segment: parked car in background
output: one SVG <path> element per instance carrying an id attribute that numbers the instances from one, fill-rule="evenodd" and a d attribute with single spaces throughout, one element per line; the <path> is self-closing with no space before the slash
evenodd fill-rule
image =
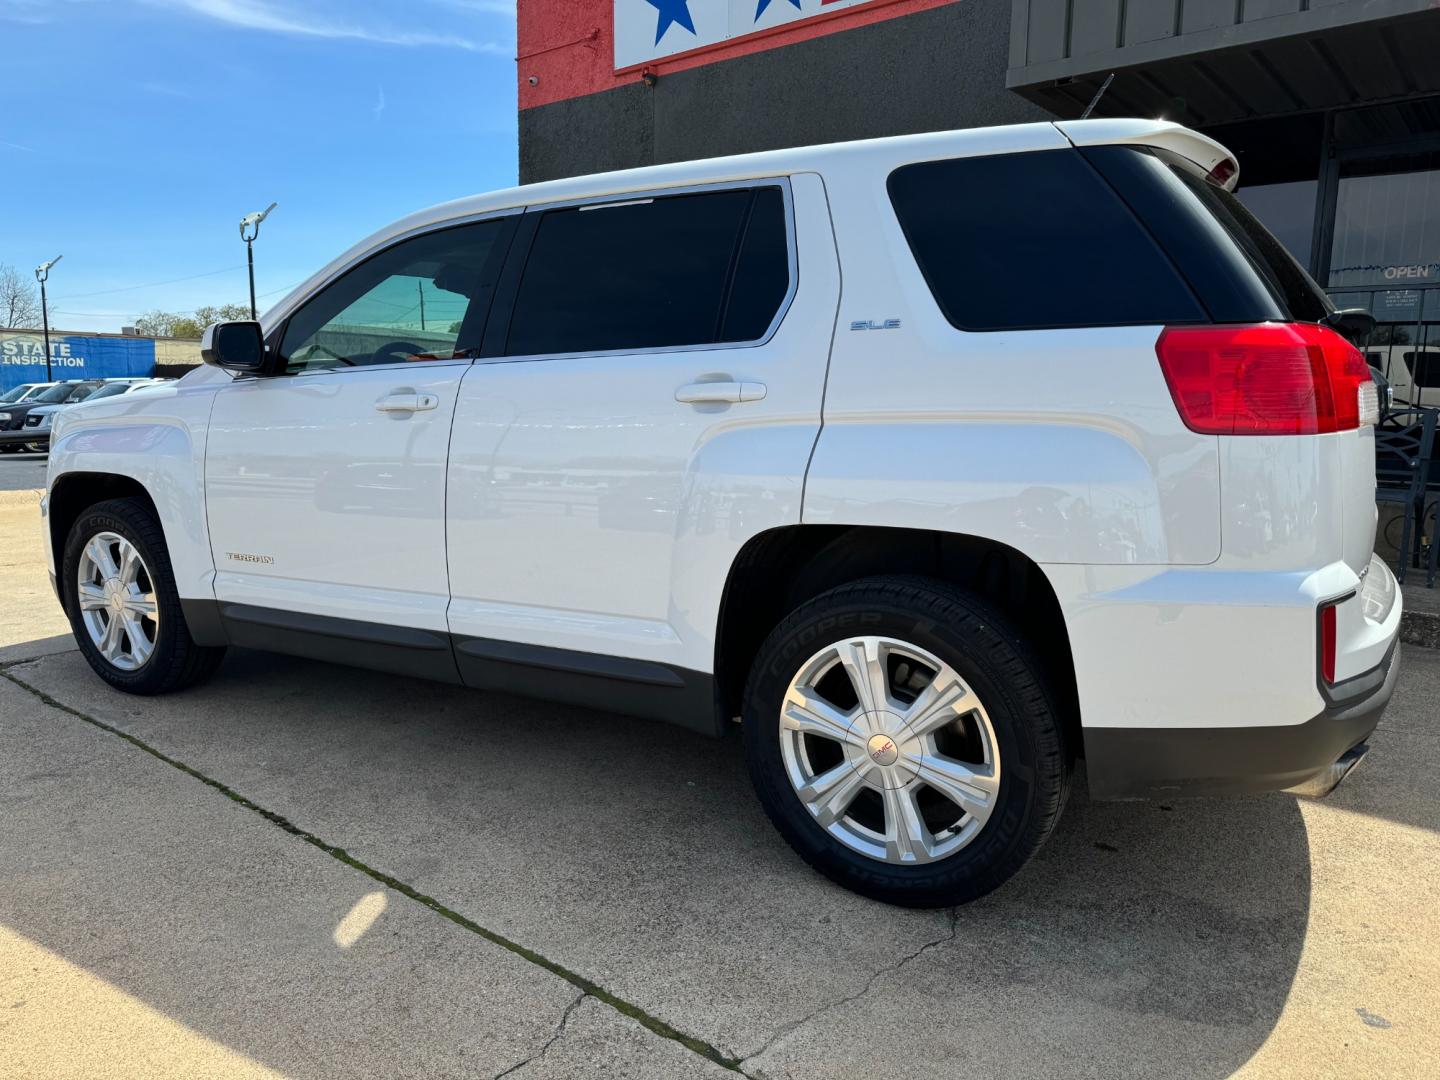
<path id="1" fill-rule="evenodd" d="M 204 368 L 169 386 L 58 413 L 42 510 L 55 584 L 83 656 L 101 679 L 126 692 L 154 695 L 204 680 L 233 643 L 668 720 L 716 736 L 738 721 L 759 802 L 800 857 L 847 888 L 915 907 L 971 901 L 1016 874 L 1053 832 L 1081 757 L 1094 799 L 1333 788 L 1360 758 L 1398 679 L 1401 602 L 1392 572 L 1374 556 L 1376 387 L 1323 291 L 1233 195 L 1238 163 L 1213 139 L 1159 120 L 1095 120 L 931 133 L 577 177 L 461 200 L 410 216 L 353 247 L 257 322 L 221 322 L 204 334 Z M 639 752 L 614 782 L 662 785 Z M 562 789 L 577 816 L 600 794 Z"/>
<path id="2" fill-rule="evenodd" d="M 91 402 L 124 395 L 152 386 L 161 384 L 168 380 L 149 378 L 131 379 L 107 379 L 82 397 L 69 399 L 62 403 L 36 405 L 29 410 L 24 419 L 21 431 L 25 438 L 22 447 L 31 452 L 42 452 L 48 449 L 53 417 L 58 411 L 71 408 L 78 404 Z"/>
<path id="3" fill-rule="evenodd" d="M 1366 346 L 1365 352 L 1370 365 L 1383 371 L 1390 385 L 1394 401 L 1401 406 L 1426 407 L 1440 406 L 1440 346 L 1405 344 Z"/>
<path id="4" fill-rule="evenodd" d="M 44 383 L 24 383 L 10 389 L 0 396 L 0 406 L 19 403 L 35 396 L 44 390 L 54 385 L 53 381 Z"/>
<path id="5" fill-rule="evenodd" d="M 69 380 L 57 382 L 35 395 L 16 404 L 0 407 L 0 450 L 11 451 L 24 449 L 27 442 L 33 441 L 24 431 L 26 419 L 34 409 L 42 406 L 70 404 L 82 400 L 104 384 L 104 380 L 92 379 L 88 380 Z"/>

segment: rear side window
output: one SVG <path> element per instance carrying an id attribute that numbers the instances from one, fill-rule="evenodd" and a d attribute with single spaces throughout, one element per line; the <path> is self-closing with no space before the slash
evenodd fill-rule
<path id="1" fill-rule="evenodd" d="M 1234 194 L 1199 177 L 1173 154 L 1158 149 L 1154 154 L 1167 164 L 1241 248 L 1293 319 L 1314 322 L 1322 320 L 1333 308 L 1324 292 L 1286 249 Z"/>
<path id="2" fill-rule="evenodd" d="M 573 207 L 542 212 L 520 283 L 506 347 L 507 355 L 557 354 L 688 346 L 759 340 L 765 334 L 788 292 L 790 274 L 783 196 L 779 187 L 762 187 Z"/>
<path id="3" fill-rule="evenodd" d="M 1206 314 L 1174 266 L 1117 195 L 1074 150 L 1057 150 L 917 163 L 895 170 L 887 180 L 890 198 L 912 252 L 939 307 L 952 325 L 965 330 L 1002 330 L 1202 322 Z"/>

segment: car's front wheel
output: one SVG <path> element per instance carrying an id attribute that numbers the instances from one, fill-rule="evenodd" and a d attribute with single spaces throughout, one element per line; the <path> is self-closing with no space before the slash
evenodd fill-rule
<path id="1" fill-rule="evenodd" d="M 63 602 L 79 648 L 94 671 L 111 686 L 129 693 L 151 695 L 181 688 L 209 678 L 223 657 L 225 648 L 199 646 L 191 637 L 179 601 L 163 532 L 149 507 L 140 499 L 124 498 L 102 502 L 86 509 L 72 526 L 64 549 L 61 569 Z"/>
<path id="2" fill-rule="evenodd" d="M 837 882 L 870 897 L 907 906 L 941 906 L 974 900 L 1007 880 L 1037 851 L 1057 821 L 1069 787 L 1070 765 L 1060 724 L 1040 667 L 1016 632 L 977 599 L 939 582 L 908 578 L 874 578 L 833 589 L 795 610 L 766 640 L 748 681 L 743 719 L 747 756 L 759 797 L 780 832 L 807 862 Z"/>

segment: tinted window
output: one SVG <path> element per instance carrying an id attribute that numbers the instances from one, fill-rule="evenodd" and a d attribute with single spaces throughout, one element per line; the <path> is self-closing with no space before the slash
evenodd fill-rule
<path id="1" fill-rule="evenodd" d="M 783 201 L 779 187 L 658 198 L 547 211 L 540 219 L 519 288 L 506 350 L 511 355 L 550 354 L 683 346 L 759 339 L 772 321 L 788 287 L 788 262 Z"/>
<path id="2" fill-rule="evenodd" d="M 761 338 L 768 329 L 788 290 L 789 281 L 788 231 L 786 226 L 783 196 L 779 188 L 766 188 L 757 191 L 740 249 L 720 337 L 720 341 L 747 341 Z"/>
<path id="3" fill-rule="evenodd" d="M 109 384 L 96 390 L 88 396 L 88 400 L 95 400 L 123 394 L 129 389 L 129 384 Z"/>
<path id="4" fill-rule="evenodd" d="M 887 181 L 891 199 L 915 259 L 945 317 L 960 329 L 983 330 L 1168 323 L 1202 321 L 1205 313 L 1173 266 L 1115 193 L 1076 151 L 1062 150 L 919 163 L 897 169 Z"/>
<path id="5" fill-rule="evenodd" d="M 430 233 L 398 244 L 363 262 L 310 299 L 289 319 L 280 348 L 290 372 L 338 367 L 454 358 L 478 348 L 489 303 L 514 220 L 510 217 Z"/>
<path id="6" fill-rule="evenodd" d="M 1320 321 L 1333 308 L 1324 293 L 1284 246 L 1234 194 L 1198 176 L 1174 156 L 1164 151 L 1156 151 L 1156 156 L 1165 161 L 1232 237 L 1262 276 L 1291 318 L 1307 321 Z"/>
<path id="7" fill-rule="evenodd" d="M 1087 148 L 1081 152 L 1141 220 L 1184 277 L 1214 322 L 1258 322 L 1287 318 L 1275 292 L 1249 256 L 1181 176 L 1191 175 L 1187 169 L 1175 170 L 1148 149 L 1112 145 Z"/>

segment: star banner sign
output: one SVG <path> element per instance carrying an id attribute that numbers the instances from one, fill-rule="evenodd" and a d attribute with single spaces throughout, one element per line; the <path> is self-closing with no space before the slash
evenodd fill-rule
<path id="1" fill-rule="evenodd" d="M 617 70 L 643 64 L 651 60 L 717 44 L 790 23 L 794 23 L 874 0 L 614 0 L 615 50 L 614 64 Z"/>

